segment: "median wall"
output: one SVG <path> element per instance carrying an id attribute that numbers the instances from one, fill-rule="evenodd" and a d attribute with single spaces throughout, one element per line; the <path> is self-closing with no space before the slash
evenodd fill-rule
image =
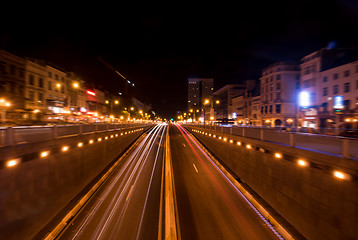
<path id="1" fill-rule="evenodd" d="M 358 184 L 357 180 L 358 164 L 355 160 L 320 153 L 263 141 L 232 135 L 192 126 L 186 127 L 193 134 L 218 158 L 240 178 L 243 182 L 247 184 L 274 209 L 308 239 L 358 239 Z"/>
<path id="2" fill-rule="evenodd" d="M 1 166 L 0 171 L 0 239 L 32 239 L 39 231 L 107 166 L 114 160 L 144 132 L 151 126 L 144 125 L 126 129 L 119 129 L 100 133 L 81 135 L 70 137 L 53 139 L 49 141 L 16 145 L 0 149 Z"/>

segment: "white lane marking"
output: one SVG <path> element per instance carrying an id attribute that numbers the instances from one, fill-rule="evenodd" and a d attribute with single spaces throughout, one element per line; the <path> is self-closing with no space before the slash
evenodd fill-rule
<path id="1" fill-rule="evenodd" d="M 198 170 L 195 164 L 193 162 L 193 166 L 196 172 L 198 173 Z"/>

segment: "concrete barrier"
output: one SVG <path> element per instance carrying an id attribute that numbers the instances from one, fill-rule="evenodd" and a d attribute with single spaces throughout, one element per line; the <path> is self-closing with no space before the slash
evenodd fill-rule
<path id="1" fill-rule="evenodd" d="M 31 239 L 62 209 L 110 163 L 120 154 L 138 137 L 150 126 L 143 126 L 109 132 L 82 135 L 66 138 L 61 138 L 44 142 L 14 146 L 0 149 L 1 162 L 0 177 L 0 239 Z"/>
<path id="2" fill-rule="evenodd" d="M 358 239 L 358 181 L 358 162 L 351 159 L 309 151 L 293 147 L 223 133 L 195 127 L 187 127 L 208 149 L 239 177 L 243 182 L 247 184 L 274 209 L 308 239 Z"/>

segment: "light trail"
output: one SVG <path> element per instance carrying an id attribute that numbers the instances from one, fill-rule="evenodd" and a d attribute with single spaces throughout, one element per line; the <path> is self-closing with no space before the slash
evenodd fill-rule
<path id="1" fill-rule="evenodd" d="M 198 173 L 198 170 L 195 164 L 193 162 L 193 166 L 196 172 Z"/>
<path id="2" fill-rule="evenodd" d="M 114 186 L 119 180 L 123 175 L 123 173 L 127 173 L 124 175 L 126 176 L 129 171 L 129 168 L 133 166 L 133 159 L 137 158 L 140 153 L 146 149 L 149 146 L 145 144 L 151 139 L 149 138 L 153 138 L 153 134 L 158 130 L 158 126 L 155 126 L 145 137 L 143 140 L 134 151 L 130 156 L 130 160 L 125 162 L 122 169 L 120 171 L 111 182 L 110 184 L 102 194 L 99 199 L 100 199 L 91 210 L 90 213 L 82 224 L 72 239 L 76 239 L 87 225 L 88 223 L 92 218 L 109 194 L 114 187 Z M 121 184 L 115 194 L 115 196 L 118 196 L 119 192 L 122 187 L 124 183 L 121 183 Z"/>
<path id="3" fill-rule="evenodd" d="M 151 176 L 147 191 L 144 205 L 141 217 L 136 239 L 138 240 L 140 235 L 141 229 L 142 224 L 145 210 L 147 205 L 148 198 L 151 187 L 154 174 L 155 169 L 157 164 L 157 160 L 159 155 L 160 149 L 161 144 L 164 137 L 165 132 L 163 129 L 162 133 L 156 155 L 155 160 L 155 162 L 152 169 Z"/>
<path id="4" fill-rule="evenodd" d="M 130 174 L 121 193 L 115 202 L 113 207 L 108 206 L 106 213 L 102 218 L 101 223 L 105 220 L 105 224 L 99 224 L 101 227 L 99 234 L 98 233 L 96 240 L 101 239 L 101 237 L 104 232 L 108 227 L 109 222 L 113 221 L 113 217 L 115 213 L 116 212 L 117 212 L 120 204 L 123 200 L 123 196 L 126 191 L 128 188 L 136 173 L 138 172 L 138 174 L 142 171 L 144 164 L 142 164 L 142 163 L 146 161 L 148 157 L 149 154 L 145 153 L 150 152 L 154 145 L 153 143 L 154 139 L 157 135 L 158 130 L 159 132 L 159 127 L 157 127 L 155 132 L 152 134 L 150 139 L 149 139 L 145 149 L 142 153 Z M 118 225 L 117 223 L 118 226 L 122 218 L 123 214 L 127 208 L 128 204 L 128 202 L 126 202 L 122 209 L 118 218 L 117 219 Z M 109 216 L 107 217 L 109 209 L 110 211 L 111 209 Z M 136 181 L 132 184 L 135 185 Z M 112 203 L 115 199 L 115 197 L 112 201 Z M 141 164 L 143 165 L 140 167 Z M 96 234 L 98 231 L 97 229 Z M 128 175 L 129 171 L 127 174 Z"/>

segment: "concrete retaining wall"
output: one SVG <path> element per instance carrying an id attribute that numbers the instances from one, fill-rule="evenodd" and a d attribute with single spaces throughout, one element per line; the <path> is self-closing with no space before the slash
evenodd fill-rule
<path id="1" fill-rule="evenodd" d="M 146 126 L 109 132 L 85 135 L 58 139 L 39 143 L 20 145 L 0 150 L 0 157 L 3 161 L 0 171 L 0 239 L 31 239 L 63 208 L 111 162 L 120 154 L 138 137 L 150 126 Z M 12 167 L 7 167 L 8 159 L 18 159 L 21 163 Z M 48 151 L 49 155 L 41 159 L 40 154 L 44 151 Z M 69 146 L 68 150 L 64 152 L 61 151 L 63 146 Z M 80 147 L 78 143 L 84 144 Z"/>
<path id="2" fill-rule="evenodd" d="M 270 205 L 308 239 L 358 239 L 358 163 L 354 160 L 337 157 L 267 142 L 232 135 L 201 128 L 187 127 L 211 152 L 221 160 Z M 346 179 L 339 179 L 332 174 L 337 170 L 345 174 Z M 300 158 L 310 165 L 305 167 L 298 164 Z M 275 153 L 281 153 L 282 158 L 275 157 Z M 237 142 L 241 143 L 240 147 Z"/>

